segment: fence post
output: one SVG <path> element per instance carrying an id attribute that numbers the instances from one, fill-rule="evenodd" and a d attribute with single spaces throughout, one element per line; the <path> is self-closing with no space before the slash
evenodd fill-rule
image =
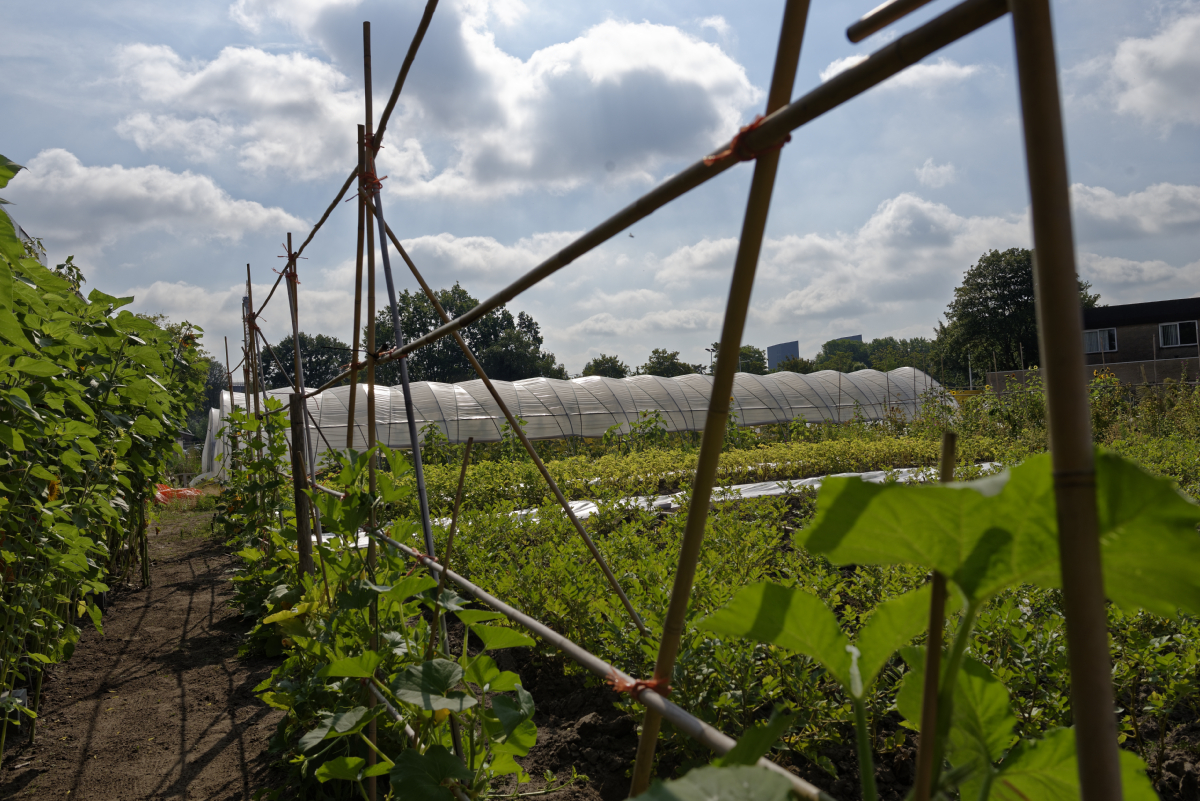
<path id="1" fill-rule="evenodd" d="M 300 578 L 313 571 L 312 542 L 309 514 L 309 499 L 304 490 L 307 485 L 304 456 L 305 428 L 304 412 L 305 408 L 305 399 L 301 393 L 292 393 L 289 397 L 289 414 L 291 429 L 291 461 L 296 518 L 297 548 L 299 557 L 298 572 Z"/>

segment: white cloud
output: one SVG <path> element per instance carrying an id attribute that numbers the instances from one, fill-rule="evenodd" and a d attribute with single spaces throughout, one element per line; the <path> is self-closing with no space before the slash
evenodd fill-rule
<path id="1" fill-rule="evenodd" d="M 1080 273 L 1083 277 L 1096 283 L 1102 282 L 1108 285 L 1145 285 L 1161 282 L 1178 276 L 1181 271 L 1161 260 L 1136 261 L 1118 257 L 1102 256 L 1087 252 L 1081 252 L 1078 257 Z"/>
<path id="2" fill-rule="evenodd" d="M 693 245 L 683 246 L 661 260 L 655 273 L 655 281 L 669 287 L 682 287 L 698 281 L 720 276 L 730 276 L 738 243 L 738 239 L 726 238 L 711 240 L 706 238 Z"/>
<path id="3" fill-rule="evenodd" d="M 304 228 L 304 222 L 281 209 L 231 197 L 209 177 L 188 172 L 176 173 L 161 167 L 86 166 L 67 150 L 51 149 L 40 152 L 10 184 L 9 197 L 17 205 L 24 224 L 44 238 L 51 247 L 79 254 L 94 254 L 119 239 L 146 232 L 160 231 L 195 241 L 211 239 L 237 241 L 249 233 L 267 230 L 275 232 Z"/>
<path id="4" fill-rule="evenodd" d="M 475 236 L 459 237 L 445 233 L 402 240 L 403 245 L 424 275 L 438 277 L 439 283 L 448 286 L 457 281 L 462 281 L 465 288 L 476 295 L 480 286 L 491 288 L 506 284 L 556 252 L 578 236 L 578 232 L 547 232 L 520 239 L 512 245 L 504 245 L 493 237 Z M 550 279 L 541 286 L 552 286 L 554 279 Z"/>
<path id="5" fill-rule="evenodd" d="M 922 166 L 914 170 L 919 182 L 923 185 L 933 188 L 939 188 L 955 182 L 957 177 L 955 165 L 951 163 L 940 165 L 935 164 L 932 157 L 926 160 Z"/>
<path id="6" fill-rule="evenodd" d="M 928 91 L 964 81 L 980 71 L 980 67 L 975 65 L 961 65 L 949 59 L 942 57 L 932 64 L 922 63 L 911 66 L 881 84 L 882 89 L 913 89 Z M 868 56 L 860 55 L 851 55 L 835 60 L 819 73 L 820 81 L 825 82 L 837 75 L 865 61 Z"/>
<path id="7" fill-rule="evenodd" d="M 599 336 L 616 337 L 642 336 L 652 334 L 690 333 L 719 330 L 722 318 L 722 313 L 692 308 L 653 311 L 639 317 L 618 317 L 608 312 L 599 313 L 569 327 L 565 332 L 570 338 Z"/>
<path id="8" fill-rule="evenodd" d="M 257 172 L 277 169 L 300 181 L 349 171 L 355 160 L 355 125 L 360 121 L 364 95 L 334 66 L 303 54 L 273 54 L 253 47 L 227 47 L 209 62 L 187 62 L 169 47 L 139 44 L 123 47 L 115 58 L 120 79 L 135 89 L 143 101 L 166 113 L 135 112 L 118 123 L 117 132 L 144 150 L 177 150 L 193 161 L 212 162 L 234 153 L 240 167 Z"/>
<path id="9" fill-rule="evenodd" d="M 1072 186 L 1072 197 L 1082 236 L 1086 238 L 1113 238 L 1170 233 L 1193 232 L 1200 229 L 1200 186 L 1162 183 L 1122 196 L 1106 188 L 1076 184 Z"/>
<path id="10" fill-rule="evenodd" d="M 719 47 L 669 25 L 607 20 L 571 40 L 539 49 L 523 60 L 498 47 L 491 25 L 509 25 L 528 10 L 518 1 L 453 0 L 439 7 L 390 128 L 410 138 L 399 154 L 390 141 L 379 159 L 391 177 L 386 192 L 399 196 L 489 199 L 540 189 L 561 193 L 587 183 L 650 182 L 668 164 L 697 158 L 734 133 L 763 93 L 750 83 L 744 68 Z M 209 64 L 185 63 L 171 51 L 139 45 L 128 50 L 122 71 L 163 114 L 189 121 L 208 119 L 202 127 L 165 121 L 169 134 L 149 134 L 158 121 L 141 116 L 125 121 L 121 132 L 143 146 L 177 143 L 195 158 L 209 157 L 223 146 L 235 149 L 249 169 L 282 168 L 301 178 L 346 171 L 353 162 L 351 127 L 361 113 L 356 68 L 345 67 L 354 82 L 326 63 L 302 55 L 275 56 L 249 48 L 229 48 Z M 361 63 L 361 18 L 366 10 L 344 0 L 239 0 L 230 11 L 236 20 L 253 30 L 272 20 L 285 23 L 324 49 L 337 65 Z M 421 0 L 401 0 L 370 9 L 376 38 L 410 33 L 424 4 Z M 380 110 L 404 47 L 382 49 L 373 61 Z M 268 86 L 263 91 L 243 84 L 261 80 Z M 278 101 L 269 93 L 289 95 Z"/>
<path id="11" fill-rule="evenodd" d="M 599 291 L 578 303 L 580 307 L 588 309 L 601 308 L 626 308 L 650 305 L 664 306 L 668 304 L 670 298 L 664 293 L 646 288 L 622 290 L 611 294 L 603 291 Z"/>
<path id="12" fill-rule="evenodd" d="M 1200 14 L 1180 17 L 1152 38 L 1127 38 L 1119 44 L 1111 63 L 1112 76 L 1115 84 L 1115 104 L 1119 112 L 1136 116 L 1149 123 L 1167 126 L 1178 123 L 1200 124 Z"/>
<path id="13" fill-rule="evenodd" d="M 720 36 L 725 36 L 731 31 L 731 27 L 723 16 L 719 15 L 716 15 L 703 18 L 699 22 L 700 28 L 710 28 Z"/>
<path id="14" fill-rule="evenodd" d="M 819 76 L 820 80 L 824 83 L 836 75 L 849 69 L 867 60 L 867 56 L 863 55 L 852 55 L 837 59 L 830 63 L 824 70 L 820 71 Z"/>

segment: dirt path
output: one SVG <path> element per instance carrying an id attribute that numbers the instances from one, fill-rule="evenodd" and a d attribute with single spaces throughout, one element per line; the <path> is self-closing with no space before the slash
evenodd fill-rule
<path id="1" fill-rule="evenodd" d="M 23 745 L 28 736 L 11 735 L 0 778 L 0 798 L 68 798 L 72 801 L 113 801 L 129 799 L 189 799 L 219 801 L 248 798 L 268 782 L 266 744 L 281 713 L 258 702 L 251 689 L 269 675 L 272 661 L 237 658 L 237 648 L 246 627 L 227 603 L 232 594 L 230 557 L 209 538 L 207 512 L 172 515 L 150 539 L 153 588 L 117 590 L 103 620 L 106 637 L 87 627 L 72 659 L 48 670 L 35 744 Z"/>

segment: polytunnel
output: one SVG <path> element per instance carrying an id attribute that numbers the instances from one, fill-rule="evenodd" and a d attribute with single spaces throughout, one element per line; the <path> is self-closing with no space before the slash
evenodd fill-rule
<path id="1" fill-rule="evenodd" d="M 600 437 L 614 425 L 628 426 L 642 411 L 660 411 L 669 431 L 693 431 L 703 429 L 713 377 L 694 374 L 672 377 L 641 375 L 620 379 L 593 376 L 566 380 L 534 378 L 514 382 L 492 381 L 511 412 L 526 422 L 525 433 L 532 440 L 572 437 Z M 763 375 L 736 373 L 731 406 L 740 427 L 784 423 L 799 418 L 811 423 L 852 420 L 857 413 L 867 420 L 880 420 L 893 408 L 910 419 L 918 410 L 921 394 L 941 386 L 923 371 L 907 367 L 886 372 L 863 370 L 850 373 L 823 371 L 810 374 L 779 372 Z M 506 419 L 480 379 L 460 383 L 412 382 L 410 386 L 418 430 L 434 423 L 452 443 L 500 441 Z M 307 399 L 309 438 L 318 455 L 331 447 L 344 448 L 351 387 L 342 385 Z M 402 388 L 378 386 L 376 390 L 376 440 L 392 448 L 410 448 Z M 203 454 L 203 472 L 216 473 L 226 447 L 218 433 L 233 405 L 246 408 L 245 394 L 222 392 L 221 409 L 212 409 Z M 354 448 L 365 449 L 367 438 L 367 386 L 356 386 Z M 287 406 L 290 388 L 265 391 Z"/>

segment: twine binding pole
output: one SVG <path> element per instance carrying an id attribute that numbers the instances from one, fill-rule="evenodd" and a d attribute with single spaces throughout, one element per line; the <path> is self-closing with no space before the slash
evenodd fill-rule
<path id="1" fill-rule="evenodd" d="M 671 681 L 708 516 L 713 483 L 723 444 L 734 379 L 738 365 L 736 359 L 719 359 L 712 387 L 683 541 L 653 677 L 654 681 L 667 685 Z M 766 150 L 756 161 L 718 350 L 724 353 L 739 353 L 743 332 L 780 154 L 779 150 Z M 809 6 L 808 0 L 787 0 L 767 106 L 768 115 L 785 106 L 793 88 Z M 649 785 L 662 715 L 648 706 L 645 713 L 629 795 L 639 796 Z"/>

